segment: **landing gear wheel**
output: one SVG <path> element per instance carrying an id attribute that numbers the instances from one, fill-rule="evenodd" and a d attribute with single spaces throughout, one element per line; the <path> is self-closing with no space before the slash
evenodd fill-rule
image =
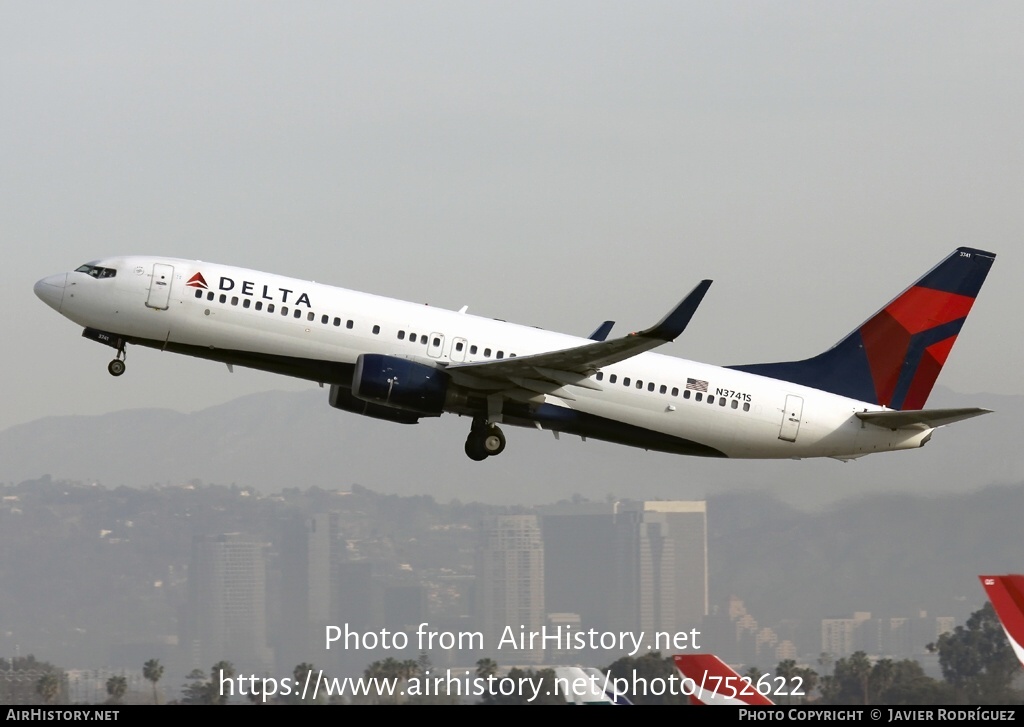
<path id="1" fill-rule="evenodd" d="M 483 451 L 489 456 L 495 456 L 501 453 L 504 449 L 506 445 L 506 440 L 504 435 L 500 428 L 494 425 L 490 425 L 484 432 L 481 442 Z"/>
<path id="2" fill-rule="evenodd" d="M 475 433 L 471 433 L 467 438 L 465 445 L 465 451 L 468 457 L 474 461 L 482 461 L 486 459 L 488 454 L 483 448 L 479 437 L 475 436 Z"/>
<path id="3" fill-rule="evenodd" d="M 120 376 L 124 373 L 126 366 L 123 360 L 115 359 L 108 364 L 108 372 L 114 377 Z"/>
<path id="4" fill-rule="evenodd" d="M 472 426 L 465 445 L 466 454 L 474 461 L 482 461 L 488 457 L 500 454 L 506 446 L 506 439 L 500 428 L 492 424 L 488 424 L 481 420 L 475 420 Z"/>

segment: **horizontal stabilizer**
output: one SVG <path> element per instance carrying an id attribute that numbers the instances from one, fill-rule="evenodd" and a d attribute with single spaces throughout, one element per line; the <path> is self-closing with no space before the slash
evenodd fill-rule
<path id="1" fill-rule="evenodd" d="M 926 430 L 992 412 L 988 409 L 973 407 L 969 408 L 955 408 L 897 411 L 893 410 L 857 412 L 856 416 L 865 422 L 885 428 L 895 430 L 899 429 Z"/>

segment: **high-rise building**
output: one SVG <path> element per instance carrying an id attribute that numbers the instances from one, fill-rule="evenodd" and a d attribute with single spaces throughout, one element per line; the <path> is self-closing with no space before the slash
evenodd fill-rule
<path id="1" fill-rule="evenodd" d="M 871 620 L 871 612 L 855 612 L 853 618 L 834 618 L 821 620 L 821 651 L 830 655 L 834 658 L 844 658 L 849 656 L 857 650 L 868 650 L 859 638 L 859 631 L 863 625 Z"/>
<path id="2" fill-rule="evenodd" d="M 272 652 L 267 644 L 266 613 L 266 568 L 262 543 L 240 533 L 193 537 L 188 579 L 189 600 L 186 629 L 187 657 L 192 666 L 205 669 L 222 660 L 230 661 L 239 673 L 250 672 L 260 673 L 273 668 Z"/>
<path id="3" fill-rule="evenodd" d="M 339 540 L 338 515 L 333 513 L 320 513 L 310 516 L 294 516 L 280 524 L 277 546 L 279 566 L 273 624 L 275 655 L 288 665 L 314 661 L 323 650 L 325 628 L 331 621 L 332 596 L 336 581 L 335 568 L 338 558 Z"/>
<path id="4" fill-rule="evenodd" d="M 677 633 L 699 628 L 708 611 L 708 584 L 706 502 L 702 501 L 626 501 L 617 504 L 613 522 L 614 541 L 613 574 L 611 593 L 613 621 L 616 628 L 636 631 Z"/>
<path id="5" fill-rule="evenodd" d="M 609 589 L 611 585 L 611 569 L 614 553 L 613 503 L 576 502 L 538 507 L 544 548 L 544 584 L 545 607 L 549 613 L 574 613 L 579 615 L 581 629 L 611 630 Z"/>
<path id="6" fill-rule="evenodd" d="M 476 621 L 483 636 L 484 655 L 502 664 L 540 664 L 544 657 L 544 643 L 535 637 L 532 647 L 526 642 L 526 648 L 519 648 L 531 634 L 542 634 L 545 621 L 544 577 L 544 549 L 538 520 L 535 515 L 486 516 L 481 522 L 479 547 L 477 553 Z"/>

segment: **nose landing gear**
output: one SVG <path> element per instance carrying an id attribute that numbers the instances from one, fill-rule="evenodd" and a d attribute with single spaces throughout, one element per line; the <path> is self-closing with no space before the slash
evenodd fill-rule
<path id="1" fill-rule="evenodd" d="M 465 445 L 465 451 L 468 457 L 475 461 L 482 461 L 490 456 L 496 456 L 504 450 L 506 443 L 505 436 L 499 427 L 482 419 L 475 419 Z"/>

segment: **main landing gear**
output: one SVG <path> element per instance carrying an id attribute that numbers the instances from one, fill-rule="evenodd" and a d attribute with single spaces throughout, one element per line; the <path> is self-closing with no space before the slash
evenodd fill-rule
<path id="1" fill-rule="evenodd" d="M 117 350 L 117 357 L 108 364 L 108 371 L 111 375 L 116 377 L 122 375 L 126 369 L 126 365 L 124 361 L 126 357 L 125 344 L 121 342 Z"/>
<path id="2" fill-rule="evenodd" d="M 474 420 L 465 445 L 465 451 L 468 457 L 475 461 L 482 461 L 488 457 L 498 455 L 504 450 L 506 443 L 505 436 L 499 427 L 479 418 Z"/>

